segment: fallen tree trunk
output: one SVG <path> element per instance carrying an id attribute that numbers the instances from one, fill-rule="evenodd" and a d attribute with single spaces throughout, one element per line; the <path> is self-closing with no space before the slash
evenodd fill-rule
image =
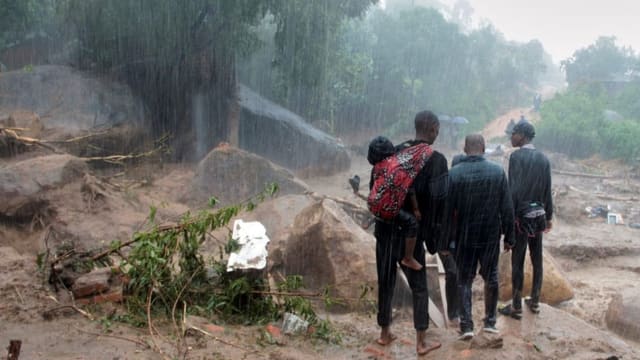
<path id="1" fill-rule="evenodd" d="M 573 176 L 590 178 L 594 178 L 607 179 L 614 178 L 614 176 L 604 175 L 594 174 L 575 172 L 566 171 L 553 169 L 552 172 L 553 173 L 561 175 Z"/>

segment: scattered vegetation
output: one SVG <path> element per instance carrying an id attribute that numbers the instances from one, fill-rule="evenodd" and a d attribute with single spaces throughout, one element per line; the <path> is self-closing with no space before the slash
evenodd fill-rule
<path id="1" fill-rule="evenodd" d="M 186 317 L 190 315 L 202 316 L 216 323 L 248 325 L 262 325 L 277 321 L 286 313 L 292 313 L 309 322 L 311 330 L 308 334 L 310 338 L 338 344 L 343 336 L 327 320 L 319 318 L 313 307 L 322 300 L 327 307 L 341 301 L 330 297 L 328 290 L 315 293 L 305 292 L 302 276 L 289 276 L 278 283 L 270 283 L 265 272 L 257 270 L 227 271 L 226 262 L 229 253 L 238 249 L 239 245 L 231 237 L 219 250 L 219 254 L 212 258 L 204 258 L 200 248 L 210 231 L 224 227 L 241 212 L 254 209 L 259 203 L 278 192 L 277 185 L 271 184 L 261 193 L 239 204 L 214 210 L 204 210 L 194 214 L 185 214 L 177 224 L 161 225 L 155 222 L 156 209 L 152 207 L 148 220 L 152 230 L 138 232 L 127 242 L 113 241 L 107 249 L 83 252 L 77 252 L 72 245 L 66 244 L 58 249 L 54 254 L 44 253 L 38 256 L 38 267 L 44 276 L 50 276 L 55 285 L 60 284 L 65 288 L 69 287 L 54 269 L 64 267 L 76 273 L 86 273 L 95 267 L 117 266 L 117 272 L 125 277 L 124 297 L 126 312 L 114 312 L 97 319 L 105 332 L 110 332 L 114 322 L 122 322 L 139 327 L 147 327 L 151 336 L 150 347 L 164 355 L 162 348 L 155 343 L 159 339 L 168 342 L 156 325 L 168 325 L 172 329 L 169 343 L 175 347 L 177 354 L 186 354 L 188 348 L 184 340 Z M 71 308 L 91 319 L 95 319 L 91 314 L 95 309 L 82 309 L 73 305 L 60 308 Z M 363 289 L 362 299 L 367 299 L 366 294 L 371 289 Z M 216 198 L 211 198 L 208 205 L 216 206 Z"/>
<path id="2" fill-rule="evenodd" d="M 576 157 L 585 158 L 597 154 L 605 158 L 618 158 L 630 163 L 637 161 L 640 156 L 640 149 L 637 145 L 637 141 L 640 137 L 640 114 L 637 100 L 640 96 L 640 81 L 620 83 L 621 88 L 613 91 L 608 88 L 606 84 L 596 82 L 571 88 L 564 94 L 558 94 L 551 100 L 544 103 L 541 109 L 541 121 L 537 128 L 538 136 L 537 143 L 549 149 Z"/>

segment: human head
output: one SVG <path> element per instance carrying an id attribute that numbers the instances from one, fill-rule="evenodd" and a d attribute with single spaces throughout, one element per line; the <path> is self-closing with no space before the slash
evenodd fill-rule
<path id="1" fill-rule="evenodd" d="M 483 155 L 485 152 L 485 142 L 483 137 L 479 134 L 472 134 L 466 136 L 464 150 L 467 155 L 472 156 Z"/>
<path id="2" fill-rule="evenodd" d="M 530 123 L 526 121 L 519 121 L 513 128 L 511 136 L 511 140 L 512 146 L 516 147 L 520 147 L 527 144 L 532 141 L 535 136 L 535 130 L 534 126 Z"/>
<path id="3" fill-rule="evenodd" d="M 432 145 L 435 141 L 438 136 L 439 132 L 440 124 L 438 117 L 432 112 L 428 110 L 425 110 L 417 113 L 414 120 L 416 136 L 415 134 L 416 140 L 421 140 L 426 142 L 427 144 Z"/>
<path id="4" fill-rule="evenodd" d="M 392 142 L 387 138 L 383 136 L 378 136 L 371 140 L 369 145 L 367 157 L 368 162 L 372 165 L 374 165 L 395 153 L 395 148 Z"/>

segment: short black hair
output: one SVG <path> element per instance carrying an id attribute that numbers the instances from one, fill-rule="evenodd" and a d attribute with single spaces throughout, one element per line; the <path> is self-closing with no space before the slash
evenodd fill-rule
<path id="1" fill-rule="evenodd" d="M 521 121 L 519 122 L 513 127 L 512 134 L 519 134 L 523 135 L 526 139 L 532 140 L 535 136 L 535 129 L 533 125 L 527 121 L 525 120 L 526 121 Z"/>
<path id="2" fill-rule="evenodd" d="M 440 122 L 437 116 L 431 111 L 427 110 L 419 111 L 415 116 L 414 120 L 415 130 L 418 132 L 422 132 L 434 126 L 439 126 Z"/>
<path id="3" fill-rule="evenodd" d="M 372 139 L 369 145 L 367 159 L 370 164 L 374 165 L 386 158 L 396 153 L 393 143 L 387 138 L 383 136 L 378 136 Z"/>

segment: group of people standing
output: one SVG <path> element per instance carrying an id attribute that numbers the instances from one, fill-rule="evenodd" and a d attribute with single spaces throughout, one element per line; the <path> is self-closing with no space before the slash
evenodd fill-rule
<path id="1" fill-rule="evenodd" d="M 542 283 L 542 232 L 551 230 L 553 211 L 550 168 L 548 159 L 531 144 L 536 131 L 529 122 L 520 121 L 512 129 L 511 144 L 519 149 L 511 154 L 507 176 L 501 166 L 484 158 L 485 145 L 483 137 L 477 134 L 469 135 L 465 138 L 464 155 L 456 156 L 450 170 L 444 155 L 435 150 L 414 179 L 411 190 L 419 208 L 414 209 L 415 201 L 405 201 L 405 210 L 409 213 L 419 213 L 413 257 L 420 266 L 407 266 L 405 261 L 405 221 L 375 220 L 376 256 L 378 283 L 378 304 L 377 323 L 382 328 L 377 342 L 383 346 L 391 343 L 396 337 L 391 330 L 392 300 L 398 267 L 404 272 L 412 293 L 414 327 L 416 331 L 416 352 L 423 355 L 442 346 L 437 342 L 429 341 L 426 334 L 429 324 L 427 279 L 425 265 L 425 251 L 439 255 L 446 270 L 446 295 L 449 319 L 455 321 L 459 318 L 460 338 L 466 341 L 474 336 L 474 325 L 472 317 L 472 283 L 478 270 L 484 281 L 485 314 L 483 332 L 498 333 L 496 326 L 498 295 L 498 262 L 500 254 L 500 240 L 503 236 L 503 250 L 512 252 L 512 278 L 513 296 L 512 303 L 499 312 L 517 319 L 521 318 L 525 252 L 529 246 L 533 268 L 533 289 L 526 303 L 533 313 L 539 312 L 540 291 Z M 415 115 L 415 138 L 394 147 L 398 151 L 423 143 L 432 145 L 438 137 L 440 124 L 436 115 L 430 111 L 421 111 Z"/>

